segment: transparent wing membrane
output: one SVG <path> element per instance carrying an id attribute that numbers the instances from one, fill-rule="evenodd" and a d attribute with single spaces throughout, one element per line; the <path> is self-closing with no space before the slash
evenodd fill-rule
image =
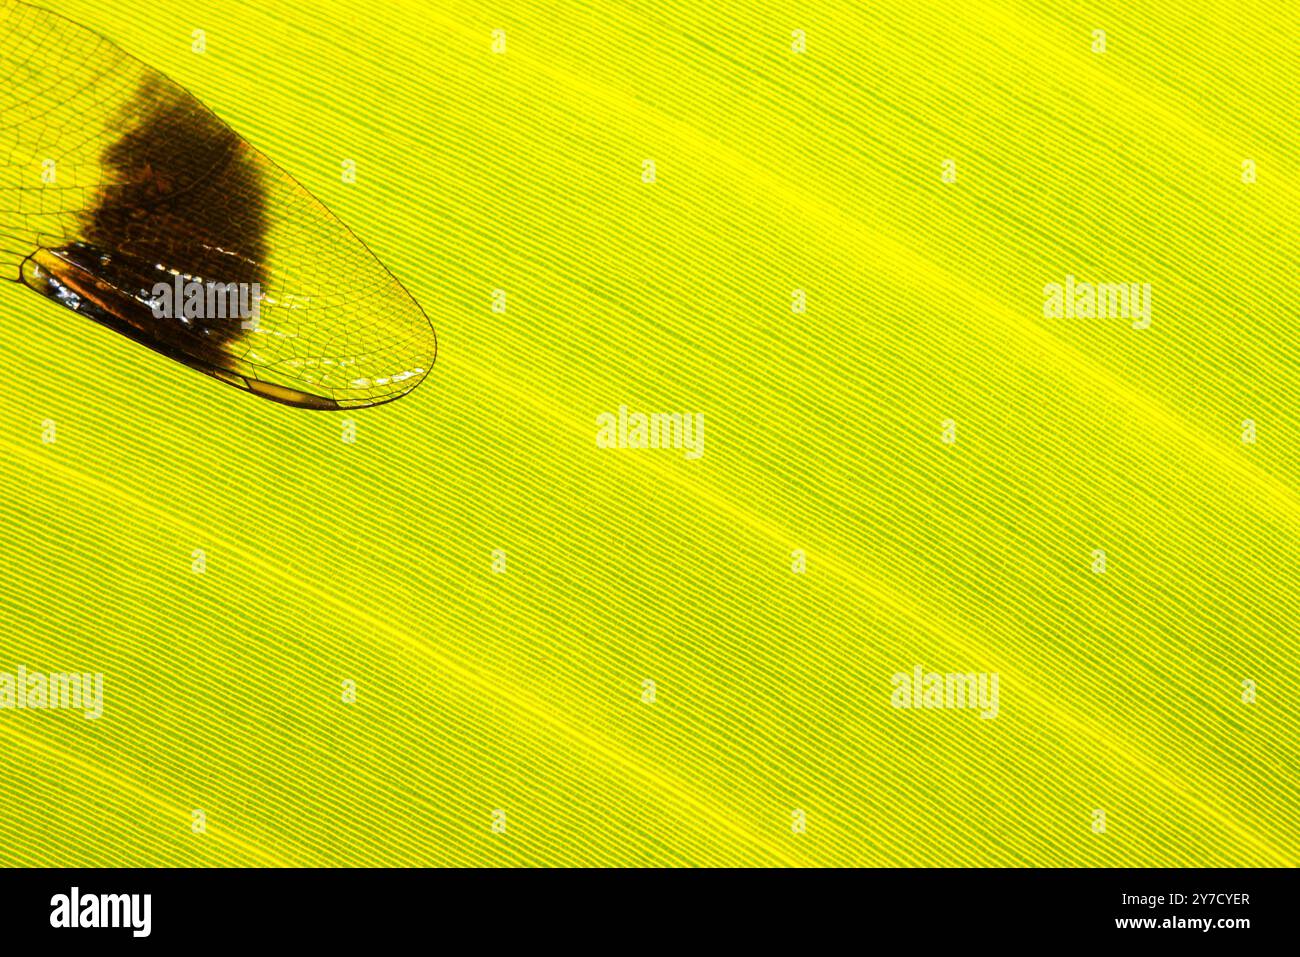
<path id="1" fill-rule="evenodd" d="M 358 408 L 396 399 L 420 384 L 436 358 L 436 337 L 420 306 L 357 238 L 315 198 L 178 85 L 87 29 L 17 0 L 0 0 L 0 274 L 180 362 L 258 395 L 301 407 L 321 409 Z"/>

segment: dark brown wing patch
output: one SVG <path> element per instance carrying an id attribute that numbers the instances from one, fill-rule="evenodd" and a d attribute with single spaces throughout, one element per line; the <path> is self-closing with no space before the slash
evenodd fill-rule
<path id="1" fill-rule="evenodd" d="M 436 337 L 421 307 L 357 238 L 295 180 L 256 150 L 181 87 L 84 28 L 27 4 L 0 0 L 0 74 L 23 75 L 26 85 L 0 87 L 0 259 L 12 258 L 20 280 L 42 295 L 216 378 L 275 401 L 316 409 L 355 408 L 387 402 L 409 392 L 426 376 L 436 357 Z M 252 321 L 222 312 L 188 315 L 159 315 L 157 284 L 176 280 L 261 291 L 259 315 Z M 35 180 L 43 160 L 67 171 L 58 183 Z"/>

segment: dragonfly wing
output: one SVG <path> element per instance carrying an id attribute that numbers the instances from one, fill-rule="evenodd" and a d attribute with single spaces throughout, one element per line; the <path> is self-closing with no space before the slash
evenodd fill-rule
<path id="1" fill-rule="evenodd" d="M 0 0 L 0 73 L 8 78 L 0 89 L 0 270 L 57 302 L 203 372 L 267 398 L 313 409 L 357 408 L 389 401 L 411 391 L 425 376 L 436 358 L 436 337 L 423 311 L 397 280 L 329 210 L 180 86 L 87 29 L 25 3 Z M 257 303 L 252 314 L 214 307 L 211 296 L 188 315 L 177 298 L 160 310 L 159 290 L 170 285 L 177 293 L 215 285 Z"/>

